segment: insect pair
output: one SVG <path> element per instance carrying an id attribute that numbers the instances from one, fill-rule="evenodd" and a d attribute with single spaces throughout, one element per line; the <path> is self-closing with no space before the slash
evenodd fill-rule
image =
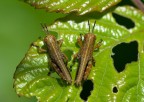
<path id="1" fill-rule="evenodd" d="M 88 20 L 89 29 L 89 33 L 85 34 L 84 37 L 84 41 L 82 41 L 82 37 L 81 35 L 78 39 L 78 44 L 80 47 L 80 51 L 76 54 L 75 55 L 74 60 L 76 57 L 79 61 L 79 65 L 76 76 L 75 80 L 75 84 L 78 86 L 81 85 L 81 81 L 84 80 L 86 80 L 88 76 L 93 65 L 95 64 L 93 56 L 94 49 L 97 48 L 99 48 L 101 44 L 101 42 L 96 45 L 96 47 L 95 46 L 96 35 L 92 33 L 90 33 L 90 24 Z M 44 39 L 45 45 L 46 43 L 48 53 L 50 57 L 50 60 L 51 66 L 63 80 L 67 81 L 70 85 L 72 82 L 72 78 L 69 69 L 68 69 L 66 64 L 64 60 L 68 58 L 60 51 L 60 46 L 62 43 L 62 41 L 57 41 L 54 35 L 49 34 L 48 30 L 46 25 L 42 25 L 43 29 L 47 32 L 47 36 Z M 95 25 L 96 22 L 95 21 L 92 31 L 93 32 Z"/>

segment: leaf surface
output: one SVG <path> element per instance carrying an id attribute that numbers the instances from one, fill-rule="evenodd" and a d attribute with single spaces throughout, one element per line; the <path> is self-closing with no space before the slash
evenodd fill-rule
<path id="1" fill-rule="evenodd" d="M 112 11 L 106 14 L 100 18 L 96 18 L 96 25 L 94 30 L 94 34 L 96 34 L 97 38 L 96 42 L 99 42 L 101 38 L 103 41 L 102 45 L 99 50 L 93 53 L 94 58 L 96 62 L 96 65 L 92 67 L 90 75 L 88 76 L 88 80 L 91 80 L 93 84 L 93 89 L 90 95 L 87 100 L 89 102 L 127 102 L 125 101 L 134 102 L 144 102 L 144 62 L 143 64 L 144 58 L 144 28 L 143 30 L 144 22 L 144 14 L 132 7 L 128 6 L 122 6 L 124 7 L 119 7 Z M 47 53 L 39 53 L 36 46 L 31 46 L 24 58 L 18 66 L 14 75 L 14 86 L 18 95 L 23 96 L 31 97 L 32 96 L 36 96 L 39 101 L 44 102 L 83 102 L 83 98 L 79 97 L 83 89 L 83 86 L 76 87 L 73 81 L 73 85 L 68 85 L 64 82 L 60 78 L 54 71 L 52 76 L 48 76 L 48 73 L 51 72 L 48 62 L 49 60 Z M 75 79 L 78 63 L 72 63 L 73 55 L 78 52 L 80 48 L 77 45 L 77 38 L 82 34 L 87 34 L 89 27 L 86 20 L 82 22 L 77 23 L 73 21 L 64 22 L 58 21 L 49 27 L 50 32 L 55 35 L 59 39 L 63 39 L 64 41 L 62 45 L 61 50 L 67 55 L 69 59 L 68 65 L 69 69 L 71 66 L 71 73 L 73 80 Z M 118 72 L 114 66 L 114 62 L 112 58 L 113 51 L 112 51 L 114 47 L 123 42 L 128 43 L 132 42 L 135 41 L 138 45 L 138 49 L 137 47 L 138 53 L 138 60 L 126 64 L 125 68 L 122 72 Z M 115 19 L 112 15 L 112 12 L 130 19 L 134 22 L 135 26 L 132 28 L 128 29 L 124 26 L 118 24 Z M 40 47 L 44 47 L 44 43 L 42 39 L 38 39 L 34 44 Z M 92 25 L 93 27 L 94 20 L 90 20 L 90 25 L 92 29 Z M 118 92 L 113 92 L 114 88 L 116 88 Z"/>
<path id="2" fill-rule="evenodd" d="M 86 14 L 86 13 L 94 11 L 98 11 L 101 12 L 109 8 L 114 5 L 118 4 L 121 0 L 22 0 L 25 2 L 35 7 L 36 8 L 45 9 L 49 12 L 56 12 L 67 13 L 76 12 L 80 15 Z"/>

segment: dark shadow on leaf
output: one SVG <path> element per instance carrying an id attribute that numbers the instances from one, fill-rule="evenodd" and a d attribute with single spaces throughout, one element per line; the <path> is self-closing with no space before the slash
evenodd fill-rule
<path id="1" fill-rule="evenodd" d="M 135 7 L 135 6 L 131 0 L 123 0 L 116 6 L 123 6 L 127 5 Z"/>
<path id="2" fill-rule="evenodd" d="M 56 78 L 57 81 L 60 86 L 63 87 L 64 87 L 71 85 L 67 83 L 67 82 L 60 78 Z"/>
<path id="3" fill-rule="evenodd" d="M 76 22 L 76 23 L 80 23 L 80 22 L 89 20 L 90 19 L 99 19 L 105 15 L 105 14 L 109 13 L 109 12 L 114 10 L 116 8 L 114 7 L 110 7 L 112 8 L 105 10 L 107 11 L 101 12 L 94 11 L 89 13 L 88 13 L 84 15 L 78 15 L 77 12 L 73 12 L 66 15 L 65 17 L 57 19 L 56 21 L 66 22 L 70 20 L 72 20 Z"/>
<path id="4" fill-rule="evenodd" d="M 69 62 L 71 59 L 72 54 L 73 56 L 73 51 L 70 49 L 66 49 L 62 52 L 67 56 Z"/>

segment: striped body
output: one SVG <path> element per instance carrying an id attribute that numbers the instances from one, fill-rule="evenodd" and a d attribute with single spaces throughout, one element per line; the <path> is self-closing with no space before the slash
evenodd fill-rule
<path id="1" fill-rule="evenodd" d="M 45 44 L 46 43 L 48 51 L 48 53 L 50 57 L 52 66 L 56 72 L 60 75 L 61 78 L 65 80 L 69 83 L 71 84 L 72 80 L 70 73 L 64 62 L 64 58 L 62 52 L 60 51 L 60 47 L 57 42 L 55 36 L 51 35 L 47 35 L 44 40 Z"/>
<path id="2" fill-rule="evenodd" d="M 89 76 L 85 74 L 88 73 L 86 74 L 90 74 L 85 71 L 89 70 L 87 68 L 89 62 L 93 60 L 92 59 L 94 48 L 96 37 L 94 34 L 90 33 L 89 33 L 84 36 L 84 40 L 83 45 L 82 45 L 78 54 L 79 63 L 79 67 L 77 73 L 76 80 L 75 81 L 76 85 L 80 85 L 81 83 L 81 82 L 85 76 Z M 87 77 L 84 79 L 85 80 Z"/>

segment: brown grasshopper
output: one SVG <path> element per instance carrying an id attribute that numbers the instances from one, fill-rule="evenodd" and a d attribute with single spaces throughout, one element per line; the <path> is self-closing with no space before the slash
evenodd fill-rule
<path id="1" fill-rule="evenodd" d="M 65 80 L 70 84 L 72 83 L 72 79 L 69 71 L 64 61 L 64 60 L 68 58 L 60 51 L 60 47 L 62 43 L 62 41 L 57 41 L 55 36 L 48 33 L 48 30 L 46 25 L 42 25 L 42 26 L 47 33 L 47 35 L 44 39 L 44 41 L 47 47 L 47 51 L 50 58 L 50 63 L 52 67 L 63 80 Z"/>
<path id="2" fill-rule="evenodd" d="M 84 80 L 86 80 L 89 74 L 93 64 L 94 66 L 95 64 L 95 62 L 93 58 L 93 53 L 95 48 L 99 48 L 101 46 L 101 42 L 99 42 L 95 47 L 96 35 L 92 33 L 90 33 L 88 33 L 84 35 L 84 42 L 82 42 L 82 37 L 79 37 L 78 39 L 78 43 L 80 47 L 80 50 L 77 55 L 76 55 L 79 61 L 79 66 L 75 80 L 75 82 L 77 86 L 80 85 L 81 85 L 81 81 Z M 88 20 L 89 30 L 89 32 L 90 32 L 90 25 Z M 92 31 L 93 32 L 94 27 L 96 22 L 95 21 Z"/>

